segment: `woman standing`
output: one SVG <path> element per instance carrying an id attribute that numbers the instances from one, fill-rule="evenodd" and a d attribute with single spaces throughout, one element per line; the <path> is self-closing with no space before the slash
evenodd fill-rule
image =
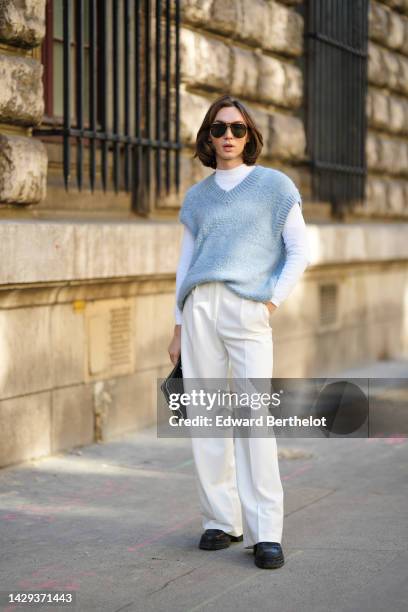
<path id="1" fill-rule="evenodd" d="M 171 361 L 175 364 L 181 352 L 183 377 L 187 379 L 227 378 L 230 366 L 233 379 L 271 378 L 273 367 L 273 343 L 270 316 L 289 294 L 309 263 L 305 222 L 303 218 L 301 196 L 293 182 L 284 172 L 255 164 L 263 145 L 263 138 L 249 112 L 239 100 L 225 94 L 209 107 L 197 135 L 195 155 L 204 165 L 215 169 L 214 173 L 187 189 L 179 217 L 185 227 L 176 280 L 175 331 L 168 349 Z M 266 438 L 252 437 L 192 437 L 192 447 L 204 530 L 199 545 L 200 549 L 215 550 L 228 547 L 231 542 L 243 541 L 246 548 L 253 548 L 255 565 L 262 568 L 278 568 L 285 563 L 281 544 L 283 523 L 283 492 L 279 470 L 276 439 L 271 436 Z"/>

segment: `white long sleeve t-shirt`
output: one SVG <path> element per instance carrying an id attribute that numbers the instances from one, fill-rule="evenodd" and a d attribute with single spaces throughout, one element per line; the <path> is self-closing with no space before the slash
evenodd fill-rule
<path id="1" fill-rule="evenodd" d="M 284 225 L 282 235 L 287 253 L 286 260 L 270 300 L 274 305 L 279 306 L 286 299 L 309 264 L 310 260 L 306 226 L 300 206 L 296 205 L 291 208 Z M 185 225 L 176 276 L 176 300 L 174 312 L 176 324 L 182 324 L 182 313 L 177 305 L 177 297 L 179 289 L 186 275 L 190 265 L 194 248 L 194 236 Z M 215 169 L 215 179 L 217 183 L 223 190 L 228 191 L 233 188 L 249 174 L 255 166 L 249 166 L 243 163 L 232 169 Z"/>

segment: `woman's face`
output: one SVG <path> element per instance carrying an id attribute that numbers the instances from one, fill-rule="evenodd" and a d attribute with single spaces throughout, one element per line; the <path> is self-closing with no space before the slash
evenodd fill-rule
<path id="1" fill-rule="evenodd" d="M 244 137 L 238 138 L 233 135 L 229 125 L 225 132 L 221 137 L 217 138 L 210 133 L 208 139 L 212 142 L 215 153 L 218 168 L 230 168 L 243 163 L 243 151 L 246 143 L 249 139 L 249 135 L 248 130 Z M 234 106 L 221 108 L 214 119 L 213 123 L 221 121 L 228 123 L 235 122 L 246 123 L 245 119 L 237 108 Z"/>

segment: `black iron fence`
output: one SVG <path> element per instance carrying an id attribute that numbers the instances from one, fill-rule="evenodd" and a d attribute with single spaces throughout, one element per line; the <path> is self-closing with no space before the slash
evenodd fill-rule
<path id="1" fill-rule="evenodd" d="M 88 175 L 87 183 L 93 192 L 99 183 L 105 192 L 111 185 L 116 192 L 124 190 L 132 193 L 132 208 L 140 212 L 149 212 L 153 197 L 159 198 L 165 188 L 167 195 L 173 187 L 178 191 L 180 178 L 179 95 L 180 72 L 179 39 L 180 15 L 179 0 L 58 0 L 51 0 L 48 12 L 49 29 L 45 45 L 45 74 L 49 81 L 48 91 L 52 99 L 52 82 L 57 83 L 61 70 L 63 97 L 60 118 L 56 102 L 52 120 L 33 131 L 35 136 L 63 138 L 63 176 L 66 189 L 75 181 L 71 175 L 74 167 L 77 188 L 81 190 L 85 184 L 85 171 Z M 58 97 L 58 90 L 54 87 L 54 97 Z"/>
<path id="2" fill-rule="evenodd" d="M 312 173 L 312 195 L 317 199 L 331 201 L 335 216 L 342 216 L 346 207 L 351 207 L 354 202 L 364 198 L 366 167 L 365 151 L 366 125 L 365 107 L 367 84 L 368 0 L 308 0 L 305 37 L 307 42 L 307 144 Z"/>

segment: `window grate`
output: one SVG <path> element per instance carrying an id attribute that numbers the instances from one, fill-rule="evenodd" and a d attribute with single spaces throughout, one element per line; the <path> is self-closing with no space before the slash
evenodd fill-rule
<path id="1" fill-rule="evenodd" d="M 47 35 L 43 50 L 46 76 L 52 71 L 56 79 L 63 74 L 61 114 L 33 131 L 33 135 L 43 138 L 56 137 L 62 139 L 63 155 L 63 177 L 66 190 L 72 187 L 74 168 L 77 188 L 81 190 L 85 184 L 85 173 L 88 172 L 88 184 L 93 193 L 99 179 L 104 192 L 113 185 L 115 192 L 124 191 L 132 193 L 132 209 L 145 214 L 151 209 L 153 196 L 159 198 L 165 188 L 167 195 L 173 187 L 179 192 L 180 178 L 180 101 L 179 97 L 180 75 L 179 31 L 180 27 L 180 0 L 51 0 L 47 7 L 47 22 L 53 25 Z M 54 29 L 60 36 L 52 40 L 59 44 L 58 54 L 54 53 L 49 37 Z M 52 86 L 45 87 L 47 104 L 52 98 Z"/>
<path id="2" fill-rule="evenodd" d="M 309 0 L 307 7 L 307 23 L 305 36 L 307 41 L 307 144 L 312 173 L 312 194 L 315 199 L 331 201 L 334 216 L 342 217 L 346 207 L 351 207 L 354 202 L 364 199 L 366 168 L 365 150 L 366 130 L 365 104 L 367 84 L 368 4 L 368 0 Z"/>

